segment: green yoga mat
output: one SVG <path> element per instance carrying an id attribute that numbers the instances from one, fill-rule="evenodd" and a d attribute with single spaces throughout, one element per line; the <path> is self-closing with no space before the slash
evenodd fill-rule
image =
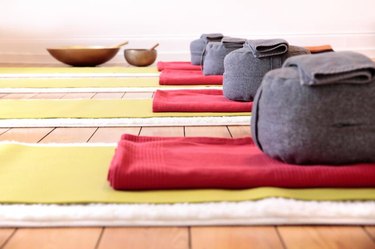
<path id="1" fill-rule="evenodd" d="M 38 119 L 61 118 L 142 118 L 165 117 L 210 117 L 233 116 L 249 116 L 250 112 L 228 113 L 207 113 L 203 112 L 191 113 L 174 112 L 156 113 L 152 112 L 152 99 L 65 99 L 67 100 L 46 99 L 42 100 L 38 99 L 33 100 L 25 99 L 18 100 L 10 99 L 5 99 L 0 101 L 0 119 Z"/>
<path id="2" fill-rule="evenodd" d="M 99 78 L 95 78 L 20 78 L 0 79 L 0 88 L 15 88 L 13 89 L 22 88 L 74 88 L 186 88 L 209 87 L 217 87 L 219 86 L 205 85 L 159 85 L 159 77 L 123 77 L 119 78 L 115 77 L 108 77 L 110 78 L 103 77 Z"/>
<path id="3" fill-rule="evenodd" d="M 279 197 L 306 200 L 375 200 L 375 189 L 336 189 L 332 188 L 320 189 L 288 189 L 267 187 L 242 190 L 216 190 L 212 189 L 206 190 L 130 191 L 116 191 L 112 190 L 106 180 L 108 167 L 114 151 L 114 146 L 64 145 L 32 145 L 1 143 L 0 148 L 0 187 L 1 191 L 0 202 L 4 204 L 19 203 L 41 203 L 45 204 L 80 203 L 162 203 L 237 201 L 256 200 L 271 197 Z"/>
<path id="4" fill-rule="evenodd" d="M 0 67 L 0 77 L 2 73 L 3 74 L 50 74 L 62 73 L 67 74 L 71 73 L 74 74 L 91 74 L 115 73 L 113 74 L 120 73 L 158 73 L 157 67 L 117 67 Z"/>

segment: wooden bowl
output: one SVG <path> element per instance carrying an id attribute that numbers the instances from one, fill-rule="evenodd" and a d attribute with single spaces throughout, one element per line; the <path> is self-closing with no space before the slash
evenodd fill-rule
<path id="1" fill-rule="evenodd" d="M 124 56 L 127 62 L 131 65 L 141 67 L 148 66 L 154 63 L 157 57 L 157 51 L 154 49 L 125 49 L 124 52 Z"/>
<path id="2" fill-rule="evenodd" d="M 108 61 L 114 57 L 119 51 L 120 47 L 107 47 L 95 46 L 85 47 L 73 46 L 71 47 L 51 48 L 47 48 L 47 51 L 56 59 L 61 62 L 71 66 L 80 67 L 93 67 L 104 63 Z"/>

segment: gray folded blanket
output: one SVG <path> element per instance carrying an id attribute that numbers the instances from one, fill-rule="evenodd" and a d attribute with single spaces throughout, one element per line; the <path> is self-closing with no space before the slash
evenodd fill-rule
<path id="1" fill-rule="evenodd" d="M 241 38 L 236 38 L 224 37 L 221 42 L 209 42 L 206 47 L 203 58 L 203 75 L 222 75 L 224 72 L 224 59 L 226 55 L 233 51 L 243 47 L 246 40 Z"/>
<path id="2" fill-rule="evenodd" d="M 287 52 L 288 50 L 288 42 L 283 39 L 269 39 L 265 40 L 249 40 L 243 45 L 249 47 L 253 54 L 255 58 L 261 58 L 266 57 L 283 54 Z"/>
<path id="3" fill-rule="evenodd" d="M 234 51 L 225 57 L 224 64 L 223 92 L 225 97 L 232 100 L 241 101 L 252 101 L 260 85 L 265 74 L 269 71 L 275 69 L 280 68 L 286 59 L 292 56 L 305 54 L 309 54 L 308 50 L 304 48 L 295 46 L 288 46 L 288 51 L 283 53 L 284 54 L 271 55 L 260 58 L 255 57 L 252 50 L 247 46 Z"/>
<path id="4" fill-rule="evenodd" d="M 336 165 L 366 162 L 375 162 L 375 100 L 375 63 L 363 55 L 352 52 L 335 52 L 323 54 L 291 57 L 285 62 L 282 68 L 270 71 L 266 74 L 254 100 L 252 111 L 251 129 L 254 140 L 260 149 L 271 157 L 288 163 L 301 164 L 329 164 Z"/>
<path id="5" fill-rule="evenodd" d="M 338 53 L 326 54 L 326 53 L 314 55 L 314 58 L 307 56 L 296 58 L 292 58 L 286 61 L 284 67 L 293 66 L 297 67 L 300 74 L 301 84 L 308 85 L 318 85 L 336 83 L 368 83 L 374 79 L 375 72 L 373 68 L 373 62 L 366 57 L 354 52 L 336 52 Z M 334 60 L 335 64 L 331 64 Z"/>
<path id="6" fill-rule="evenodd" d="M 221 41 L 224 36 L 220 33 L 211 33 L 209 34 L 202 34 L 200 38 L 195 40 L 190 43 L 191 61 L 192 64 L 197 65 L 201 65 L 203 52 L 208 42 L 215 41 Z"/>

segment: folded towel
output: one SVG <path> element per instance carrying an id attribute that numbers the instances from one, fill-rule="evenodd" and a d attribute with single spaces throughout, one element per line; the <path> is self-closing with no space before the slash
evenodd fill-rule
<path id="1" fill-rule="evenodd" d="M 229 100 L 224 97 L 222 90 L 204 89 L 202 90 L 157 90 L 154 96 L 153 101 L 153 112 L 251 112 L 252 102 L 238 102 Z"/>
<path id="2" fill-rule="evenodd" d="M 207 76 L 203 75 L 202 71 L 194 70 L 166 70 L 168 69 L 161 71 L 159 78 L 159 84 L 162 85 L 222 85 L 223 77 L 222 75 L 211 75 Z"/>
<path id="3" fill-rule="evenodd" d="M 333 52 L 334 52 L 334 51 L 331 45 L 321 45 L 317 46 L 305 46 L 305 48 L 309 50 L 312 54 L 318 53 Z"/>
<path id="4" fill-rule="evenodd" d="M 141 137 L 124 134 L 118 144 L 109 169 L 108 180 L 113 188 L 119 190 L 141 190 L 210 188 L 229 189 L 241 189 L 268 186 L 269 187 L 302 188 L 333 187 L 375 187 L 375 164 L 360 164 L 335 167 L 320 165 L 306 167 L 286 164 L 282 163 L 267 156 L 260 151 L 249 137 L 236 139 L 195 137 L 173 137 L 169 138 L 157 137 Z"/>
<path id="5" fill-rule="evenodd" d="M 209 34 L 202 34 L 200 38 L 192 41 L 190 44 L 191 59 L 191 63 L 194 65 L 201 65 L 202 61 L 202 56 L 206 46 L 208 42 L 221 41 L 224 36 L 220 33 L 213 33 Z"/>
<path id="6" fill-rule="evenodd" d="M 225 36 L 221 33 L 208 33 L 206 34 L 202 34 L 200 38 L 207 39 L 209 41 L 216 41 L 220 40 Z"/>
<path id="7" fill-rule="evenodd" d="M 318 85 L 344 83 L 357 84 L 368 83 L 374 80 L 375 76 L 375 63 L 367 57 L 359 53 L 347 51 L 349 52 L 345 52 L 325 53 L 308 56 L 307 55 L 289 58 L 284 64 L 283 67 L 297 67 L 299 72 L 301 83 L 303 85 Z"/>
<path id="8" fill-rule="evenodd" d="M 288 42 L 282 39 L 269 39 L 265 40 L 247 40 L 244 46 L 246 46 L 250 48 L 254 56 L 257 58 L 267 57 L 276 55 L 285 54 L 288 50 Z"/>
<path id="9" fill-rule="evenodd" d="M 222 40 L 223 45 L 228 48 L 242 48 L 244 43 L 246 42 L 246 39 L 240 38 L 228 37 L 224 37 Z"/>

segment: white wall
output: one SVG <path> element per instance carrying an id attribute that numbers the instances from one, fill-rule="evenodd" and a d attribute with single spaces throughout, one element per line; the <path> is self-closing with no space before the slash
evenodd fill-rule
<path id="1" fill-rule="evenodd" d="M 55 62 L 44 49 L 48 47 L 80 44 L 95 45 L 113 45 L 126 40 L 130 41 L 129 47 L 149 47 L 160 41 L 159 60 L 181 60 L 189 58 L 189 42 L 205 32 L 221 32 L 226 35 L 249 38 L 281 37 L 296 45 L 315 45 L 329 43 L 337 50 L 357 50 L 375 58 L 375 0 L 317 0 L 311 1 L 291 0 L 172 0 L 30 0 L 0 0 L 0 62 L 47 63 Z M 123 62 L 122 54 L 120 53 L 112 62 Z"/>

